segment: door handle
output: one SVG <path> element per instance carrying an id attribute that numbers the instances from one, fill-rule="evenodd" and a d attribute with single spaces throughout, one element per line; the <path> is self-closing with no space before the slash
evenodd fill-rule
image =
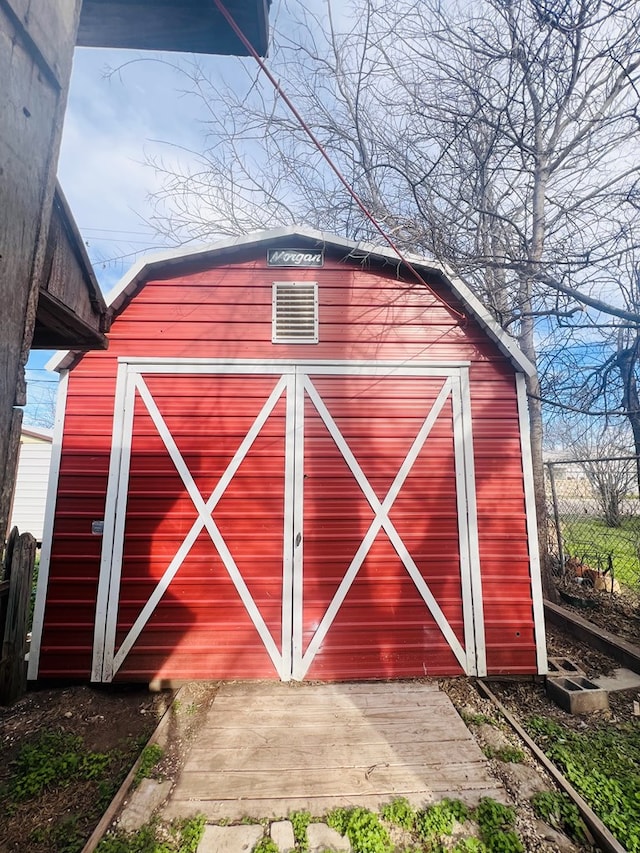
<path id="1" fill-rule="evenodd" d="M 295 539 L 295 545 L 297 548 L 301 544 L 302 538 L 302 536 L 300 532 L 298 532 Z"/>

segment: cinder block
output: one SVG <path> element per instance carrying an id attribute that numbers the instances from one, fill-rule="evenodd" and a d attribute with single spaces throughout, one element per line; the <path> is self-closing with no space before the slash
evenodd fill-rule
<path id="1" fill-rule="evenodd" d="M 573 662 L 567 658 L 563 657 L 548 657 L 548 677 L 565 677 L 586 676 L 585 672 Z"/>
<path id="2" fill-rule="evenodd" d="M 566 711 L 572 714 L 583 714 L 598 710 L 609 709 L 608 693 L 585 677 L 581 676 L 571 677 L 557 677 L 547 678 L 546 685 L 547 695 Z"/>

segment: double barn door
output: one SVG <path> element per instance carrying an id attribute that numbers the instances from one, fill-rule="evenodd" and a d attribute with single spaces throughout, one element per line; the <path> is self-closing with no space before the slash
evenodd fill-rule
<path id="1" fill-rule="evenodd" d="M 94 641 L 93 679 L 201 678 L 360 679 L 484 672 L 484 640 L 479 569 L 470 407 L 466 366 L 356 362 L 153 361 L 131 360 L 120 363 Z"/>

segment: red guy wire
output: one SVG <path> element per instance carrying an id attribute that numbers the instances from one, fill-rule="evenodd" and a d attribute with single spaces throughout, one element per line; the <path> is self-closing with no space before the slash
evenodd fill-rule
<path id="1" fill-rule="evenodd" d="M 221 0 L 213 0 L 214 4 L 250 54 L 256 61 L 277 92 L 326 162 L 366 217 L 402 262 L 433 297 L 441 302 L 441 298 L 437 295 L 411 263 L 407 260 L 401 251 L 366 207 L 358 195 L 344 177 L 295 106 L 278 82 Z M 466 316 L 445 302 L 446 307 L 465 324 L 467 320 Z"/>

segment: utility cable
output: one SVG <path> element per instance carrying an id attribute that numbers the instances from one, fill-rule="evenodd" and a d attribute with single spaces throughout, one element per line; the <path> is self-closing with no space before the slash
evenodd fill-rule
<path id="1" fill-rule="evenodd" d="M 255 60 L 276 91 L 331 169 L 361 210 L 377 231 L 398 257 L 401 262 L 427 290 L 435 298 L 439 301 L 444 301 L 430 286 L 419 272 L 407 259 L 391 238 L 377 221 L 340 171 L 284 90 L 271 72 L 263 59 L 258 53 L 221 0 L 212 0 L 216 7 L 241 42 Z M 467 316 L 445 302 L 446 306 L 454 315 L 458 317 L 462 325 L 466 324 Z"/>

